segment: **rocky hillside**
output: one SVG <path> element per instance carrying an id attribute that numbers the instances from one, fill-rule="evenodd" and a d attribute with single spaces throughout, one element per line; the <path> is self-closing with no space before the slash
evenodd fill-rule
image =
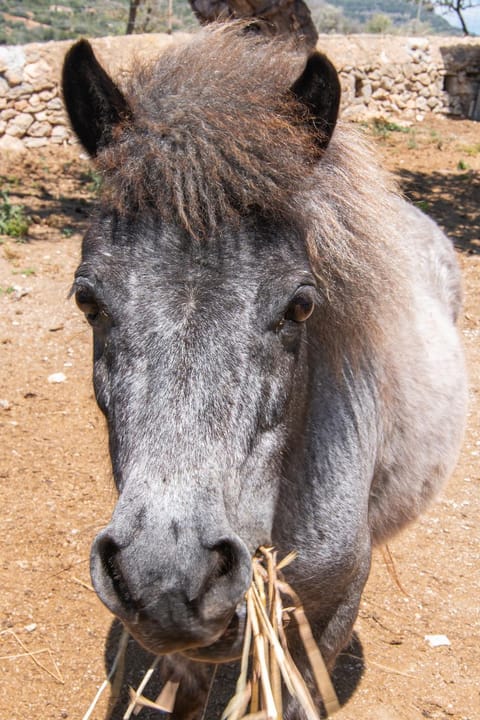
<path id="1" fill-rule="evenodd" d="M 127 23 L 129 0 L 92 0 L 88 5 L 82 0 L 65 0 L 57 5 L 51 0 L 0 0 L 0 44 L 23 44 L 28 42 L 70 39 L 81 36 L 97 37 L 124 34 Z M 320 33 L 360 33 L 364 32 L 414 34 L 454 34 L 458 32 L 444 20 L 427 8 L 422 10 L 421 21 L 417 21 L 417 4 L 412 0 L 306 0 Z M 166 32 L 168 25 L 168 0 L 145 0 L 141 5 L 137 15 L 137 32 Z M 191 11 L 188 0 L 173 0 L 172 30 L 187 30 L 198 25 Z"/>

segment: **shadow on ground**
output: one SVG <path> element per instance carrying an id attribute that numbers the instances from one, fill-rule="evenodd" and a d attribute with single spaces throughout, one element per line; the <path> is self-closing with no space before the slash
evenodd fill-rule
<path id="1" fill-rule="evenodd" d="M 69 236 L 75 232 L 84 232 L 95 205 L 95 199 L 99 186 L 97 176 L 91 171 L 84 171 L 81 167 L 73 167 L 71 163 L 64 163 L 64 173 L 60 176 L 42 171 L 42 165 L 27 165 L 26 170 L 30 172 L 29 182 L 21 182 L 17 176 L 12 174 L 0 175 L 0 190 L 3 200 L 22 207 L 25 214 L 30 220 L 31 226 L 27 240 L 36 240 L 35 226 L 55 228 L 61 231 L 63 235 Z"/>
<path id="2" fill-rule="evenodd" d="M 407 199 L 411 201 L 440 224 L 451 238 L 458 249 L 469 254 L 480 254 L 480 174 L 472 171 L 453 173 L 432 172 L 428 173 L 399 169 L 396 173 L 402 191 Z"/>
<path id="3" fill-rule="evenodd" d="M 334 684 L 341 705 L 346 704 L 359 685 L 365 669 L 363 650 L 358 635 L 354 633 L 350 644 L 339 656 L 333 675 Z M 129 703 L 128 687 L 137 688 L 154 660 L 154 656 L 146 651 L 130 637 L 127 647 L 125 658 L 125 671 L 121 694 L 111 711 L 109 720 L 122 720 Z M 223 665 L 218 665 L 206 708 L 202 720 L 219 720 L 228 702 L 235 692 L 235 686 L 239 671 L 239 663 L 231 663 Z M 122 630 L 122 624 L 114 619 L 105 644 L 105 672 L 108 674 L 116 656 Z M 153 701 L 159 694 L 163 684 L 160 677 L 160 670 L 156 669 L 146 687 L 143 694 Z M 143 707 L 141 716 L 143 720 L 165 720 L 176 717 Z"/>

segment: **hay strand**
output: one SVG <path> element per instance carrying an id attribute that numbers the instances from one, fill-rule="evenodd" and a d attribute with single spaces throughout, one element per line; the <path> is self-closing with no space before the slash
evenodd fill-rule
<path id="1" fill-rule="evenodd" d="M 290 585 L 284 582 L 279 582 L 278 585 L 281 591 L 292 598 L 294 603 L 293 615 L 297 623 L 299 633 L 305 648 L 315 679 L 316 683 L 326 709 L 327 715 L 331 714 L 339 710 L 340 706 L 327 669 L 324 662 L 319 649 L 313 637 L 310 625 L 305 614 L 303 607 L 297 595 L 293 590 Z"/>
<path id="2" fill-rule="evenodd" d="M 117 682 L 120 684 L 120 688 L 123 681 L 124 658 L 129 638 L 129 635 L 125 628 L 123 628 L 117 652 L 108 675 L 101 685 L 87 711 L 84 715 L 82 720 L 89 720 L 101 696 L 117 672 L 117 668 L 120 667 L 119 680 L 116 682 L 116 677 L 111 687 L 117 687 Z M 114 704 L 109 700 L 109 711 L 107 715 L 107 719 L 109 718 Z"/>
<path id="3" fill-rule="evenodd" d="M 381 554 L 387 569 L 388 574 L 389 574 L 393 581 L 404 596 L 409 597 L 409 593 L 405 589 L 402 584 L 397 573 L 394 559 L 388 544 L 386 544 L 380 547 Z"/>
<path id="4" fill-rule="evenodd" d="M 150 679 L 154 671 L 160 660 L 160 656 L 157 656 L 146 672 L 144 677 L 136 691 L 134 691 L 130 688 L 129 690 L 133 693 L 131 701 L 123 716 L 123 720 L 129 720 L 137 705 L 141 705 L 147 699 L 142 697 L 143 691 Z"/>
<path id="5" fill-rule="evenodd" d="M 23 656 L 28 657 L 34 662 L 36 666 L 45 672 L 57 682 L 64 685 L 64 680 L 50 648 L 47 648 L 36 651 L 30 651 L 29 649 L 12 629 L 8 628 L 0 633 L 0 635 L 11 635 L 24 652 Z M 48 655 L 56 672 L 53 672 L 35 656 L 45 651 Z"/>

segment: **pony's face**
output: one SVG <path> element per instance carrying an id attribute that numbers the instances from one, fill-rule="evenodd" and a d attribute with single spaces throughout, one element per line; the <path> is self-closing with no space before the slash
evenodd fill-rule
<path id="1" fill-rule="evenodd" d="M 74 287 L 77 302 L 92 326 L 94 338 L 94 383 L 97 400 L 107 419 L 112 463 L 119 499 L 109 526 L 98 535 L 91 554 L 93 584 L 104 603 L 125 622 L 137 638 L 157 654 L 194 647 L 197 657 L 235 656 L 242 636 L 237 609 L 250 582 L 251 558 L 257 548 L 271 542 L 275 504 L 289 447 L 301 445 L 308 383 L 308 334 L 319 298 L 301 238 L 271 224 L 229 233 L 205 243 L 194 243 L 185 233 L 150 219 L 128 220 L 106 216 L 94 223 L 84 240 L 83 261 L 77 271 Z M 230 631 L 219 646 L 201 650 L 222 635 L 230 622 Z"/>
<path id="2" fill-rule="evenodd" d="M 154 653 L 183 651 L 198 659 L 223 660 L 235 657 L 241 649 L 243 596 L 251 580 L 251 556 L 260 545 L 271 542 L 276 500 L 290 449 L 301 447 L 308 398 L 309 334 L 320 299 L 300 226 L 248 204 L 233 223 L 218 216 L 228 197 L 218 178 L 228 182 L 242 177 L 242 170 L 227 164 L 212 168 L 216 181 L 201 184 L 203 195 L 218 186 L 221 202 L 209 204 L 215 227 L 200 239 L 193 236 L 187 225 L 158 210 L 150 192 L 141 209 L 105 206 L 87 234 L 74 287 L 77 302 L 94 330 L 94 382 L 97 399 L 107 419 L 113 472 L 120 497 L 110 523 L 97 537 L 92 548 L 91 571 L 95 589 L 106 605 L 123 620 L 135 637 Z M 136 149 L 132 137 L 147 140 L 148 123 L 138 125 L 133 109 L 97 62 L 87 43 L 79 42 L 68 55 L 64 70 L 64 95 L 73 127 L 92 156 L 105 149 L 110 169 L 123 162 L 120 187 L 129 182 L 129 148 Z M 297 123 L 314 122 L 320 153 L 328 144 L 338 110 L 339 88 L 335 71 L 323 56 L 313 55 L 290 91 L 297 107 L 303 103 L 308 109 Z M 170 196 L 197 197 L 195 218 L 202 214 L 201 192 L 194 185 L 204 161 L 198 160 L 191 178 L 174 127 L 167 141 L 163 134 L 157 142 L 170 143 L 185 171 L 172 187 Z M 293 142 L 296 125 L 287 126 L 284 116 L 275 116 L 273 125 Z M 274 188 L 285 179 L 266 168 L 265 186 Z M 235 148 L 248 163 L 247 139 L 240 139 Z M 266 143 L 250 164 L 249 172 L 268 150 Z M 154 185 L 158 178 L 144 161 L 142 166 Z M 191 209 L 180 204 L 176 215 L 186 217 Z M 229 113 L 222 114 L 222 142 Z M 234 202 L 243 202 L 244 191 L 239 187 Z"/>

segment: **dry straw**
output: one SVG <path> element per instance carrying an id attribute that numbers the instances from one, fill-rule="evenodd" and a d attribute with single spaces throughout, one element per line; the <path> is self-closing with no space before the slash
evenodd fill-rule
<path id="1" fill-rule="evenodd" d="M 247 607 L 247 623 L 240 671 L 235 694 L 222 715 L 222 720 L 281 720 L 283 716 L 282 707 L 282 680 L 289 693 L 295 698 L 304 710 L 307 720 L 319 720 L 320 715 L 307 686 L 289 652 L 284 628 L 292 616 L 296 621 L 299 633 L 312 669 L 316 685 L 328 716 L 339 709 L 337 697 L 321 654 L 314 640 L 311 629 L 298 596 L 282 577 L 281 570 L 295 559 L 295 553 L 291 553 L 280 562 L 276 563 L 276 554 L 271 548 L 261 548 L 253 563 L 253 582 L 246 595 Z M 282 596 L 290 599 L 289 607 L 283 607 Z"/>
<path id="2" fill-rule="evenodd" d="M 320 713 L 302 676 L 294 662 L 288 648 L 285 627 L 294 618 L 312 670 L 314 680 L 328 717 L 339 709 L 339 703 L 322 656 L 314 639 L 302 605 L 296 593 L 285 581 L 281 571 L 295 559 L 295 553 L 291 553 L 278 563 L 275 550 L 261 547 L 253 562 L 253 581 L 246 594 L 247 618 L 240 670 L 235 693 L 223 713 L 221 720 L 283 720 L 282 694 L 284 686 L 303 708 L 307 720 L 320 720 Z M 130 688 L 130 703 L 122 719 L 127 720 L 146 707 L 169 713 L 173 711 L 178 684 L 168 680 L 155 702 L 150 700 L 142 694 L 158 663 L 157 657 L 148 670 L 136 691 Z M 124 677 L 125 653 L 129 634 L 124 629 L 119 645 L 119 649 L 109 674 L 82 720 L 89 720 L 102 692 L 111 682 L 111 693 L 107 715 L 109 718 L 119 696 Z M 289 604 L 284 608 L 282 598 L 288 598 Z"/>

